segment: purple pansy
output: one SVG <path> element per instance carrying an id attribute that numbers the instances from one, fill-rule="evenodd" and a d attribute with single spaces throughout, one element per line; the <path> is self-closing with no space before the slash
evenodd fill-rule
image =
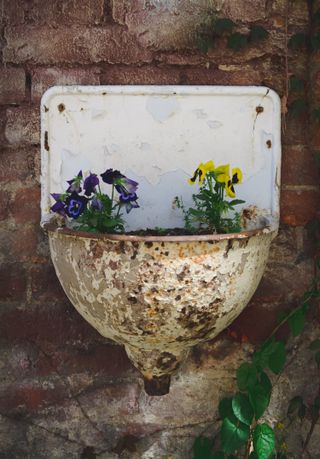
<path id="1" fill-rule="evenodd" d="M 51 195 L 55 200 L 56 201 L 54 205 L 50 208 L 50 210 L 63 216 L 66 216 L 66 206 L 65 202 L 60 198 L 64 196 L 62 194 L 54 193 L 51 194 Z"/>
<path id="2" fill-rule="evenodd" d="M 118 170 L 108 169 L 104 172 L 104 173 L 100 175 L 103 181 L 104 182 L 108 184 L 114 184 L 116 180 L 120 179 L 124 177 Z"/>
<path id="3" fill-rule="evenodd" d="M 69 196 L 68 196 L 65 202 L 66 206 L 65 210 L 67 215 L 70 217 L 75 219 L 79 217 L 83 212 L 86 208 L 88 201 L 86 197 L 78 195 L 75 191 Z"/>
<path id="4" fill-rule="evenodd" d="M 123 190 L 120 194 L 119 199 L 121 204 L 124 204 L 126 208 L 126 212 L 129 213 L 132 209 L 133 208 L 138 208 L 139 206 L 137 202 L 138 197 L 137 196 L 135 192 L 131 193 L 129 193 L 125 190 Z"/>
<path id="5" fill-rule="evenodd" d="M 74 179 L 66 181 L 69 185 L 68 189 L 66 190 L 68 193 L 72 193 L 74 192 L 79 193 L 82 191 L 81 184 L 83 177 L 82 170 L 80 170 L 78 174 Z"/>
<path id="6" fill-rule="evenodd" d="M 85 191 L 85 195 L 88 196 L 92 195 L 91 194 L 96 192 L 96 187 L 99 183 L 99 179 L 97 175 L 92 173 L 90 173 L 90 175 L 84 180 L 84 184 L 83 186 Z"/>
<path id="7" fill-rule="evenodd" d="M 96 197 L 94 197 L 91 201 L 91 208 L 95 210 L 100 212 L 103 211 L 103 204 L 101 200 Z"/>

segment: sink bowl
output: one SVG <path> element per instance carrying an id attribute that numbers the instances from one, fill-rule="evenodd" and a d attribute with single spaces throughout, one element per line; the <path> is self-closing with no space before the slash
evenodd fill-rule
<path id="1" fill-rule="evenodd" d="M 236 318 L 247 304 L 255 291 L 265 269 L 270 243 L 276 232 L 267 228 L 234 234 L 189 236 L 141 236 L 85 233 L 47 224 L 51 254 L 57 275 L 66 294 L 79 313 L 102 335 L 124 346 L 130 359 L 143 375 L 146 392 L 151 395 L 162 395 L 169 392 L 171 374 L 175 373 L 192 346 L 214 338 Z"/>

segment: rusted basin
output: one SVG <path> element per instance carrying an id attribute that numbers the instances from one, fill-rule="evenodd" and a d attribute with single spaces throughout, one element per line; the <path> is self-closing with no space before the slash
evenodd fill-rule
<path id="1" fill-rule="evenodd" d="M 98 235 L 49 226 L 48 230 L 51 254 L 57 275 L 69 299 L 82 316 L 102 335 L 124 345 L 128 356 L 144 377 L 146 391 L 151 395 L 163 395 L 169 391 L 170 377 L 176 371 L 191 347 L 201 342 L 212 339 L 237 317 L 250 300 L 263 274 L 267 259 L 271 240 L 276 234 L 268 229 L 249 231 L 236 234 L 195 236 L 150 236 L 144 237 L 120 235 Z"/>

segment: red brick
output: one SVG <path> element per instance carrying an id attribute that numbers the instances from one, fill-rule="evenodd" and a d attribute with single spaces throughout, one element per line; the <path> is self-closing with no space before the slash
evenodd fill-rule
<path id="1" fill-rule="evenodd" d="M 293 145 L 291 146 L 284 146 L 282 153 L 282 174 L 281 183 L 288 185 L 318 185 L 319 181 L 319 178 L 313 155 L 309 150 L 307 146 L 301 145 Z"/>
<path id="2" fill-rule="evenodd" d="M 320 193 L 315 190 L 308 190 L 294 191 L 286 190 L 281 192 L 281 202 L 280 206 L 281 210 L 281 221 L 286 224 L 293 226 L 304 226 L 315 217 L 320 206 Z"/>
<path id="3" fill-rule="evenodd" d="M 3 51 L 3 58 L 6 63 L 27 63 L 56 64 L 61 63 L 76 64 L 105 62 L 112 63 L 126 63 L 124 64 L 150 62 L 153 57 L 152 52 L 141 48 L 127 30 L 122 27 L 114 25 L 106 27 L 96 27 L 88 28 L 84 26 L 72 26 L 68 27 L 50 28 L 42 26 L 18 26 L 6 29 L 6 40 L 7 44 Z"/>
<path id="4" fill-rule="evenodd" d="M 11 212 L 17 224 L 26 223 L 35 223 L 40 222 L 40 187 L 38 186 L 36 187 L 26 188 L 20 189 L 16 192 L 12 206 Z"/>
<path id="5" fill-rule="evenodd" d="M 43 0 L 20 0 L 16 3 L 11 0 L 4 0 L 3 9 L 3 20 L 10 25 L 29 23 L 55 25 L 59 25 L 62 23 L 72 23 L 95 24 L 101 22 L 103 18 L 104 7 L 104 0 L 83 0 L 75 2 L 74 0 L 63 0 L 63 2 L 56 0 L 52 0 L 44 4 Z"/>
<path id="6" fill-rule="evenodd" d="M 37 252 L 38 236 L 35 226 L 29 227 L 24 226 L 26 225 L 21 225 L 16 229 L 11 231 L 9 240 L 10 242 L 10 247 L 11 255 L 15 261 L 30 261 L 31 259 Z"/>
<path id="7" fill-rule="evenodd" d="M 173 84 L 180 84 L 180 68 L 164 68 L 153 66 L 132 67 L 124 66 L 108 66 L 101 76 L 101 84 L 122 84 L 126 85 L 141 84 L 156 84 L 160 85 Z"/>
<path id="8" fill-rule="evenodd" d="M 31 96 L 33 102 L 38 102 L 42 95 L 49 87 L 57 85 L 97 85 L 100 83 L 99 74 L 100 70 L 94 66 L 89 68 L 75 68 L 71 69 L 51 68 L 37 68 L 32 71 L 32 85 Z"/>
<path id="9" fill-rule="evenodd" d="M 0 104 L 17 104 L 21 102 L 25 99 L 25 72 L 23 68 L 18 68 L 2 67 L 0 70 Z"/>
<path id="10" fill-rule="evenodd" d="M 0 301 L 21 301 L 25 300 L 26 296 L 27 281 L 26 277 L 26 273 L 21 264 L 15 263 L 8 263 L 8 264 L 0 266 Z"/>
<path id="11" fill-rule="evenodd" d="M 14 150 L 7 148 L 0 149 L 0 183 L 1 187 L 6 184 L 9 185 L 15 182 L 22 182 L 25 184 L 34 184 L 34 180 L 39 180 L 40 176 L 40 155 L 39 148 L 30 147 Z"/>
<path id="12" fill-rule="evenodd" d="M 9 214 L 9 209 L 11 196 L 10 192 L 9 192 L 5 190 L 0 190 L 0 222 L 1 220 L 5 220 L 8 218 Z"/>
<path id="13" fill-rule="evenodd" d="M 10 145 L 18 145 L 29 144 L 38 145 L 40 142 L 40 117 L 39 108 L 27 107 L 12 107 L 7 110 L 7 120 L 5 130 L 5 136 Z"/>
<path id="14" fill-rule="evenodd" d="M 227 85 L 236 85 L 261 84 L 261 76 L 260 72 L 249 66 L 234 66 L 220 65 L 221 69 L 208 69 L 199 67 L 197 68 L 187 68 L 181 71 L 181 84 L 190 84 Z M 238 70 L 234 71 L 232 67 L 238 67 Z"/>
<path id="15" fill-rule="evenodd" d="M 40 302 L 45 303 L 53 300 L 55 301 L 60 300 L 64 301 L 66 298 L 59 281 L 55 273 L 53 266 L 51 265 L 38 265 L 30 269 L 31 283 L 31 288 L 32 302 Z"/>

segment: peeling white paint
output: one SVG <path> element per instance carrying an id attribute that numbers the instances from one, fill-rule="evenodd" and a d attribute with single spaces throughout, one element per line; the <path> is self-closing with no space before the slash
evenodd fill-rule
<path id="1" fill-rule="evenodd" d="M 238 198 L 246 201 L 244 207 L 255 205 L 261 209 L 267 209 L 277 227 L 279 211 L 280 143 L 280 105 L 278 96 L 272 91 L 262 87 L 176 86 L 73 86 L 50 88 L 44 96 L 41 104 L 42 127 L 41 142 L 42 160 L 42 219 L 47 214 L 52 203 L 50 193 L 64 191 L 66 186 L 66 181 L 76 175 L 80 169 L 101 173 L 109 167 L 118 169 L 139 182 L 140 209 L 136 212 L 131 212 L 128 219 L 128 229 L 159 226 L 163 227 L 184 226 L 181 212 L 172 212 L 171 203 L 175 196 L 183 196 L 186 206 L 191 205 L 191 195 L 196 190 L 187 184 L 187 180 L 199 163 L 212 159 L 216 165 L 230 163 L 230 167 L 240 167 L 244 174 L 244 183 L 236 189 Z M 264 107 L 263 112 L 257 114 L 256 109 L 260 105 Z M 62 103 L 65 108 L 62 113 L 57 108 Z M 265 145 L 269 139 L 273 145 L 270 149 Z M 47 145 L 44 141 L 47 132 Z"/>

